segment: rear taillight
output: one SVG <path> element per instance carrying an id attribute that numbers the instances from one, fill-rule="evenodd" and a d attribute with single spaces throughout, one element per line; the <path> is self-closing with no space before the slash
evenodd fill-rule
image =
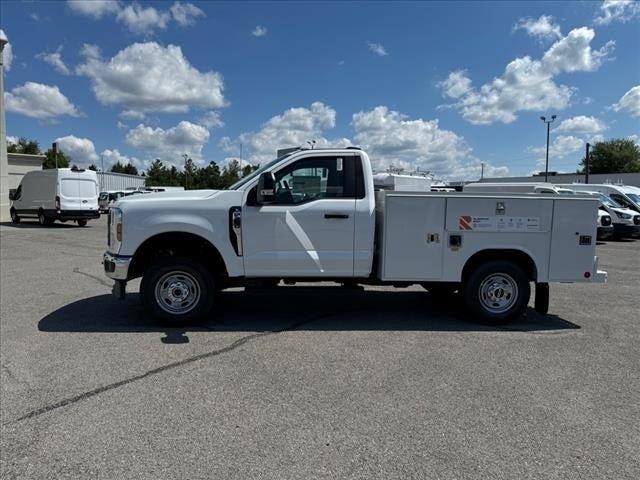
<path id="1" fill-rule="evenodd" d="M 60 209 L 60 198 L 61 197 L 57 196 L 55 198 L 55 208 L 58 212 Z"/>
<path id="2" fill-rule="evenodd" d="M 119 222 L 116 226 L 116 237 L 117 241 L 121 242 L 122 240 L 122 224 L 120 223 Z"/>

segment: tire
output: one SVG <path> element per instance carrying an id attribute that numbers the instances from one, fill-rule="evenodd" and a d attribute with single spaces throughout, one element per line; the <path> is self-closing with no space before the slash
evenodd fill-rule
<path id="1" fill-rule="evenodd" d="M 87 224 L 87 220 L 83 219 L 77 221 L 78 226 L 83 227 L 85 227 Z"/>
<path id="2" fill-rule="evenodd" d="M 13 207 L 10 211 L 10 214 L 12 223 L 17 224 L 21 223 L 20 222 L 20 218 L 14 208 Z"/>
<path id="3" fill-rule="evenodd" d="M 50 226 L 53 222 L 53 220 L 49 218 L 45 215 L 43 211 L 39 211 L 38 216 L 38 221 L 41 227 L 42 226 Z"/>
<path id="4" fill-rule="evenodd" d="M 476 269 L 469 277 L 464 287 L 464 296 L 466 307 L 484 323 L 492 325 L 501 325 L 506 324 L 521 316 L 527 307 L 531 295 L 529 279 L 523 269 L 518 265 L 509 261 L 489 261 Z"/>
<path id="5" fill-rule="evenodd" d="M 187 325 L 206 318 L 213 308 L 215 296 L 215 283 L 213 275 L 201 264 L 185 257 L 161 257 L 144 274 L 140 288 L 140 294 L 143 306 L 148 313 L 161 322 L 168 325 L 177 326 Z"/>

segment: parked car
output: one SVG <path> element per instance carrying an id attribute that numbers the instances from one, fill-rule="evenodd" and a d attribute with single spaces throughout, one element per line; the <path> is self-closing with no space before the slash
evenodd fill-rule
<path id="1" fill-rule="evenodd" d="M 100 193 L 98 201 L 99 205 L 99 209 L 101 213 L 107 213 L 111 205 L 119 198 L 126 194 L 122 191 L 105 191 Z"/>
<path id="2" fill-rule="evenodd" d="M 216 308 L 217 291 L 228 287 L 301 280 L 404 286 L 417 283 L 428 289 L 453 288 L 461 292 L 464 302 L 475 317 L 488 323 L 506 323 L 522 315 L 529 303 L 531 282 L 535 284 L 535 310 L 547 313 L 550 282 L 605 282 L 607 273 L 597 269 L 596 244 L 598 199 L 583 195 L 546 195 L 522 193 L 484 194 L 480 193 L 375 191 L 369 156 L 359 148 L 300 150 L 288 153 L 268 163 L 225 190 L 196 190 L 121 198 L 109 213 L 107 250 L 103 257 L 104 273 L 115 281 L 113 293 L 124 299 L 127 281 L 141 276 L 140 297 L 147 313 L 163 321 L 178 324 L 206 317 Z"/>
<path id="3" fill-rule="evenodd" d="M 18 223 L 24 218 L 37 218 L 41 226 L 47 226 L 58 220 L 63 222 L 74 221 L 84 227 L 90 219 L 99 218 L 98 195 L 98 183 L 97 176 L 94 171 L 75 168 L 62 168 L 32 171 L 26 173 L 15 191 L 10 192 L 10 199 L 12 203 L 10 210 L 12 222 Z"/>

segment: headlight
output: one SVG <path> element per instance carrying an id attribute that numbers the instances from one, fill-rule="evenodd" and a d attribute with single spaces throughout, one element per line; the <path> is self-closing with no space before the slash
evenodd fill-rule
<path id="1" fill-rule="evenodd" d="M 109 215 L 109 227 L 108 242 L 109 250 L 113 253 L 119 253 L 123 237 L 123 213 L 121 209 L 117 208 L 111 208 Z"/>
<path id="2" fill-rule="evenodd" d="M 622 219 L 631 219 L 632 217 L 632 215 L 624 213 L 619 212 L 615 212 L 618 217 Z"/>

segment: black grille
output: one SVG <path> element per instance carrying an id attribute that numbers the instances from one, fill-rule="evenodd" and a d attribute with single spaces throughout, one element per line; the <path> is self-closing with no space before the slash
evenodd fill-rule
<path id="1" fill-rule="evenodd" d="M 610 216 L 606 215 L 601 217 L 601 222 L 602 226 L 609 226 L 612 224 L 612 220 Z"/>
<path id="2" fill-rule="evenodd" d="M 636 225 L 640 225 L 640 215 L 636 215 L 635 217 L 634 215 L 634 224 Z"/>

